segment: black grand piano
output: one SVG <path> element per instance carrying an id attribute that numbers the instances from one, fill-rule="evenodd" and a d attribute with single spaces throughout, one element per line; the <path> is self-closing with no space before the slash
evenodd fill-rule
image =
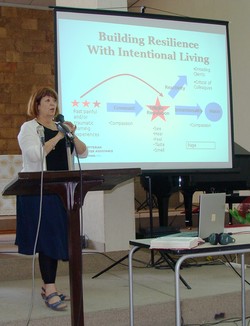
<path id="1" fill-rule="evenodd" d="M 208 193 L 215 192 L 226 192 L 227 203 L 231 204 L 240 202 L 245 198 L 241 198 L 235 194 L 235 191 L 240 190 L 250 190 L 250 153 L 245 149 L 236 143 L 234 143 L 234 154 L 233 161 L 234 167 L 230 170 L 201 171 L 195 171 L 189 172 L 181 171 L 167 172 L 161 171 L 142 174 L 140 181 L 145 190 L 151 192 L 156 197 L 159 211 L 159 223 L 160 227 L 164 227 L 168 226 L 168 207 L 170 195 L 181 190 L 184 198 L 185 216 L 185 223 L 187 227 L 192 225 L 192 212 L 193 194 L 197 191 L 203 191 Z"/>

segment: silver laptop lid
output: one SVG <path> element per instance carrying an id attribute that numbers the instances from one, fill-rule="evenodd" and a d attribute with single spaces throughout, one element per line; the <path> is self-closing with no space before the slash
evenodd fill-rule
<path id="1" fill-rule="evenodd" d="M 199 237 L 204 238 L 208 237 L 212 233 L 224 233 L 225 215 L 225 211 L 226 193 L 209 193 L 207 194 L 201 194 L 200 197 L 199 223 Z"/>

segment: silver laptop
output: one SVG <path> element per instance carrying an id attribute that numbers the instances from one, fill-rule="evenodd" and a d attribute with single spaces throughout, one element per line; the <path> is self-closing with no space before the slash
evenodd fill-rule
<path id="1" fill-rule="evenodd" d="M 208 237 L 211 233 L 224 233 L 225 215 L 225 211 L 226 193 L 210 193 L 208 194 L 201 194 L 200 197 L 199 223 L 198 236 L 203 239 Z"/>
<path id="2" fill-rule="evenodd" d="M 226 194 L 224 193 L 210 193 L 206 194 L 200 194 L 199 210 L 199 214 L 198 225 L 199 223 L 198 231 L 189 231 L 181 232 L 177 234 L 174 234 L 174 236 L 187 237 L 195 237 L 199 236 L 200 238 L 204 239 L 208 237 L 213 233 L 224 233 L 225 216 L 225 212 Z"/>

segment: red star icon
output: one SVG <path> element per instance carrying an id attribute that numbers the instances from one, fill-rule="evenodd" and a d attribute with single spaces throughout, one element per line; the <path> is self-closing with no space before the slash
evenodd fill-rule
<path id="1" fill-rule="evenodd" d="M 153 115 L 152 116 L 151 121 L 155 119 L 157 117 L 159 117 L 165 121 L 165 118 L 164 111 L 168 109 L 170 107 L 168 106 L 163 106 L 161 105 L 158 97 L 157 97 L 155 105 L 147 105 L 148 108 L 153 111 Z"/>
<path id="2" fill-rule="evenodd" d="M 96 101 L 94 103 L 93 101 L 94 107 L 99 107 L 100 106 L 100 102 Z"/>
<path id="3" fill-rule="evenodd" d="M 74 106 L 78 107 L 79 101 L 78 103 L 75 99 L 72 103 L 73 108 Z"/>
<path id="4" fill-rule="evenodd" d="M 84 107 L 89 107 L 90 102 L 86 100 L 83 102 L 82 103 Z"/>

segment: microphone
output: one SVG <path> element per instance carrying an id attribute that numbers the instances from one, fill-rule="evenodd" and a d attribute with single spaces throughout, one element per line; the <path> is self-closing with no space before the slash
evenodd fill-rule
<path id="1" fill-rule="evenodd" d="M 45 142 L 44 127 L 40 125 L 38 125 L 37 128 L 37 133 L 40 139 L 42 146 L 44 146 Z"/>
<path id="2" fill-rule="evenodd" d="M 73 140 L 75 136 L 74 135 L 70 130 L 68 126 L 62 122 L 64 122 L 64 116 L 62 114 L 58 114 L 56 118 L 55 119 L 55 123 L 57 127 L 58 131 L 62 132 L 63 134 L 71 140 Z"/>

